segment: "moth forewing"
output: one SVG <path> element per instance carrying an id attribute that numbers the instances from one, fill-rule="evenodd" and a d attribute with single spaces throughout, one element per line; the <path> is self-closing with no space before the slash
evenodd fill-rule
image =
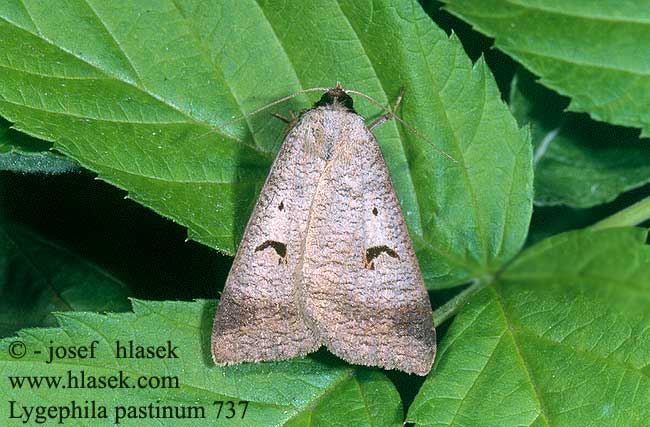
<path id="1" fill-rule="evenodd" d="M 412 246 L 402 211 L 379 145 L 361 117 L 353 111 L 351 98 L 338 86 L 326 93 L 315 107 L 305 112 L 286 136 L 250 219 L 227 281 L 215 319 L 211 350 L 216 364 L 285 359 L 310 352 L 323 345 L 340 357 L 352 363 L 376 366 L 424 375 L 430 370 L 435 353 L 435 334 L 430 303 Z"/>
<path id="2" fill-rule="evenodd" d="M 315 331 L 306 323 L 300 298 L 300 282 L 297 277 L 301 255 L 299 250 L 307 222 L 312 195 L 325 162 L 318 157 L 305 153 L 305 144 L 296 125 L 287 135 L 272 166 L 248 223 L 224 288 L 214 322 L 212 337 L 212 352 L 215 363 L 223 364 L 285 359 L 315 351 L 322 345 Z"/>
<path id="3" fill-rule="evenodd" d="M 333 131 L 332 138 L 339 138 L 326 168 L 319 181 L 307 230 L 303 264 L 305 296 L 305 308 L 308 318 L 313 319 L 323 342 L 333 353 L 353 363 L 376 366 L 423 374 L 429 371 L 435 352 L 435 338 L 430 303 L 412 247 L 402 212 L 380 149 L 374 137 L 366 128 L 361 117 L 345 109 L 325 112 L 338 126 L 338 136 Z"/>

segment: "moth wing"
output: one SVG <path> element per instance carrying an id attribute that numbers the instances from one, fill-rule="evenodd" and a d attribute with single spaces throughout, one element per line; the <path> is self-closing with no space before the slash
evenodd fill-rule
<path id="1" fill-rule="evenodd" d="M 412 246 L 402 211 L 380 148 L 374 137 L 362 123 L 346 132 L 346 140 L 338 143 L 330 160 L 324 170 L 313 201 L 311 216 L 306 237 L 303 269 L 305 278 L 305 305 L 307 314 L 314 322 L 324 343 L 333 353 L 352 363 L 395 369 L 423 375 L 429 372 L 435 355 L 435 333 L 430 302 Z"/>
<path id="2" fill-rule="evenodd" d="M 306 150 L 305 133 L 298 124 L 287 135 L 274 162 L 248 223 L 225 285 L 215 317 L 211 344 L 213 358 L 216 364 L 225 364 L 252 361 L 285 359 L 315 351 L 321 345 L 315 332 L 306 322 L 301 301 L 301 276 L 298 268 L 311 201 L 324 161 Z"/>

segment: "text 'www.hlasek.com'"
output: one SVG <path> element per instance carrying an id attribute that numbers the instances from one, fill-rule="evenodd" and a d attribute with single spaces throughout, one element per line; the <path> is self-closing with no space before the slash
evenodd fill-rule
<path id="1" fill-rule="evenodd" d="M 181 350 L 169 340 L 156 345 L 143 345 L 131 340 L 117 341 L 102 345 L 99 340 L 93 340 L 83 345 L 61 345 L 51 342 L 42 347 L 31 349 L 22 341 L 16 340 L 9 345 L 8 352 L 12 359 L 20 361 L 25 371 L 19 375 L 14 373 L 5 376 L 7 394 L 2 425 L 6 422 L 10 425 L 61 424 L 74 420 L 93 426 L 92 420 L 128 425 L 131 420 L 220 420 L 224 421 L 245 418 L 249 401 L 229 399 L 226 395 L 222 399 L 212 392 L 200 393 L 200 386 L 183 382 L 182 377 Z M 151 370 L 152 363 L 158 363 L 161 372 L 177 372 L 181 375 L 165 374 L 143 374 Z M 201 396 L 193 400 L 187 396 Z"/>

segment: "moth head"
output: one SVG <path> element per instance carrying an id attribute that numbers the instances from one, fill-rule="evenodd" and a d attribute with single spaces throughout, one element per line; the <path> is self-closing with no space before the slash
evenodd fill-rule
<path id="1" fill-rule="evenodd" d="M 353 104 L 353 100 L 343 89 L 340 83 L 338 81 L 337 84 L 334 88 L 329 89 L 325 94 L 323 94 L 319 101 L 314 104 L 314 107 L 329 106 L 335 106 L 342 107 L 350 111 L 354 112 Z"/>

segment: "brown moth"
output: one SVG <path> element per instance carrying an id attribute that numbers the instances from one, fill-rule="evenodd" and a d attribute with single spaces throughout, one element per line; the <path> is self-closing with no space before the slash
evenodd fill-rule
<path id="1" fill-rule="evenodd" d="M 334 354 L 351 363 L 400 370 L 421 375 L 429 373 L 435 354 L 436 344 L 431 305 L 412 246 L 401 208 L 379 145 L 362 117 L 354 112 L 352 98 L 338 85 L 326 92 L 313 108 L 304 111 L 287 134 L 272 167 L 247 226 L 225 286 L 214 321 L 212 336 L 212 356 L 217 365 L 292 358 L 312 352 L 324 345 Z"/>

